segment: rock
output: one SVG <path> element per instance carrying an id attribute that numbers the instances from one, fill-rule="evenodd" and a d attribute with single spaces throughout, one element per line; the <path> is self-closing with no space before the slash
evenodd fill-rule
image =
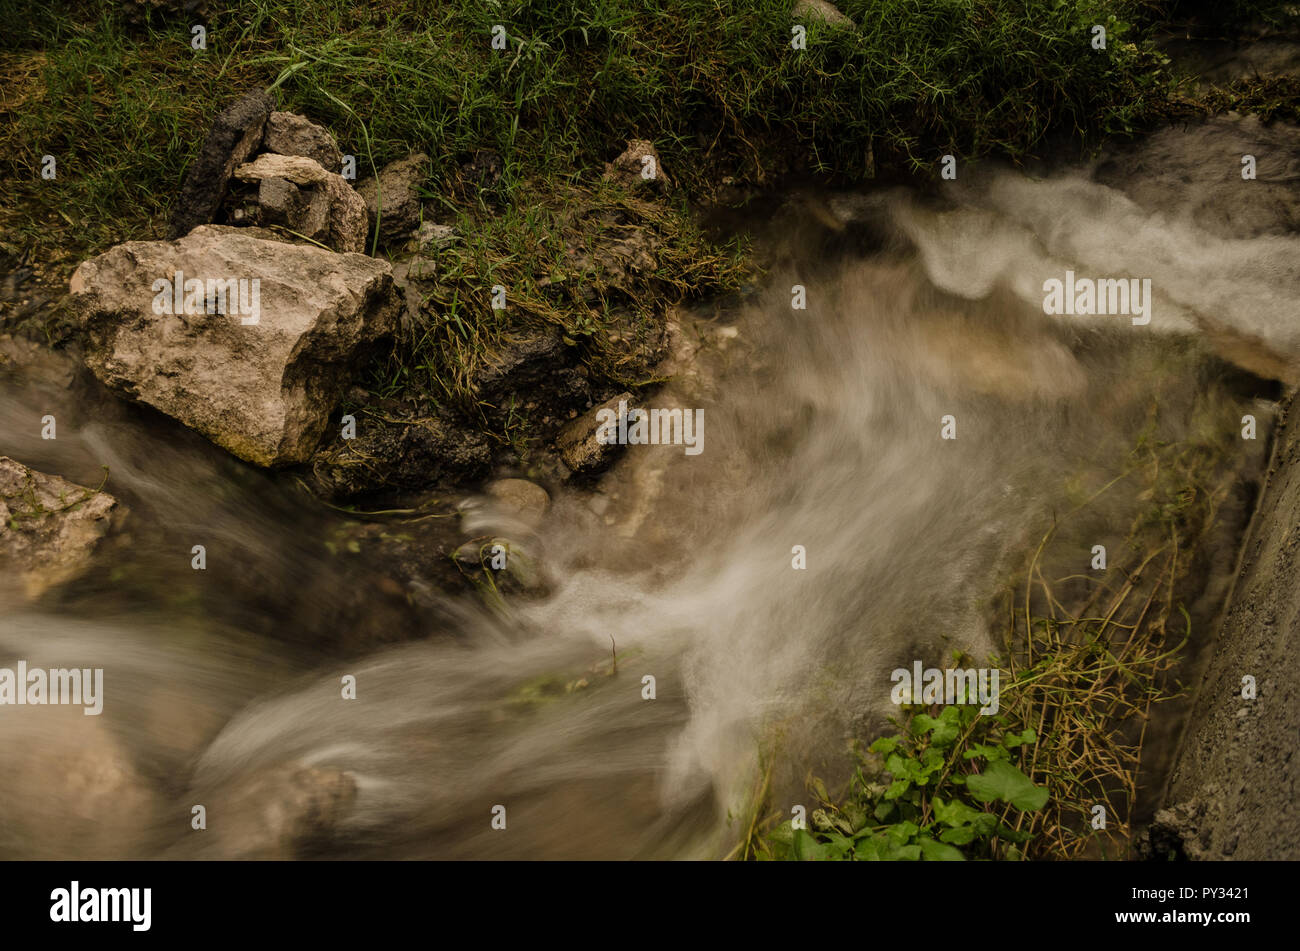
<path id="1" fill-rule="evenodd" d="M 1137 840 L 1138 854 L 1146 861 L 1196 861 L 1216 858 L 1210 850 L 1209 837 L 1204 834 L 1204 827 L 1212 823 L 1213 819 L 1205 802 L 1191 801 L 1174 807 L 1161 809 L 1156 812 L 1145 838 Z"/>
<path id="2" fill-rule="evenodd" d="M 478 188 L 485 188 L 496 184 L 500 179 L 504 165 L 503 161 L 499 153 L 492 149 L 479 148 L 475 151 L 469 161 L 462 164 L 460 170 L 463 177 Z"/>
<path id="3" fill-rule="evenodd" d="M 258 202 L 269 223 L 289 224 L 297 220 L 305 210 L 307 202 L 298 186 L 286 179 L 278 178 L 266 178 L 260 182 L 258 194 Z"/>
<path id="4" fill-rule="evenodd" d="M 146 848 L 163 801 L 133 762 L 125 745 L 110 727 L 111 693 L 106 701 L 104 716 L 85 716 L 81 705 L 7 707 L 0 719 L 0 747 L 6 751 L 5 769 L 0 770 L 0 801 L 4 808 L 0 829 L 0 859 L 77 860 L 120 860 L 139 856 Z M 105 675 L 105 690 L 111 690 L 111 672 Z"/>
<path id="5" fill-rule="evenodd" d="M 496 507 L 534 528 L 539 525 L 549 509 L 550 497 L 544 488 L 528 480 L 513 478 L 494 480 L 485 487 L 485 494 L 492 499 Z"/>
<path id="6" fill-rule="evenodd" d="M 1221 238 L 1240 239 L 1266 235 L 1283 235 L 1300 231 L 1300 191 L 1292 185 L 1300 176 L 1300 128 L 1286 123 L 1262 124 L 1257 116 L 1230 114 L 1159 130 L 1133 143 L 1108 145 L 1093 174 L 1096 180 L 1123 192 L 1146 211 L 1188 220 L 1200 228 Z M 1242 155 L 1256 155 L 1256 180 L 1244 181 L 1240 177 Z M 1234 174 L 1227 175 L 1205 156 L 1231 156 Z M 1185 196 L 1181 207 L 1173 203 L 1171 196 Z"/>
<path id="7" fill-rule="evenodd" d="M 462 505 L 462 529 L 466 534 L 477 535 L 490 531 L 529 532 L 538 529 L 550 506 L 550 497 L 544 488 L 528 480 L 510 478 L 495 480 L 484 488 L 485 500 L 472 500 Z"/>
<path id="8" fill-rule="evenodd" d="M 7 457 L 0 456 L 0 577 L 11 578 L 16 575 L 26 597 L 35 598 L 49 588 L 75 578 L 86 569 L 95 548 L 112 527 L 120 513 L 117 501 L 106 493 L 74 484 L 59 477 L 35 471 Z"/>
<path id="9" fill-rule="evenodd" d="M 288 156 L 300 156 L 312 159 L 322 166 L 327 172 L 337 173 L 341 170 L 343 157 L 335 139 L 326 129 L 301 116 L 285 112 L 271 112 L 265 131 L 264 147 L 270 152 Z"/>
<path id="10" fill-rule="evenodd" d="M 210 0 L 122 0 L 121 11 L 124 20 L 129 26 L 137 28 L 145 26 L 152 16 L 154 24 L 182 20 L 188 24 L 209 22 L 215 3 Z"/>
<path id="11" fill-rule="evenodd" d="M 657 253 L 660 243 L 658 236 L 647 228 L 629 225 L 622 229 L 622 236 L 601 235 L 594 241 L 576 237 L 566 239 L 566 252 L 569 258 L 568 267 L 572 273 L 584 275 L 591 283 L 628 292 L 635 290 L 653 276 L 658 263 Z"/>
<path id="12" fill-rule="evenodd" d="M 653 145 L 649 140 L 628 140 L 626 150 L 611 163 L 606 164 L 604 179 L 617 182 L 628 189 L 666 194 L 671 190 L 672 184 Z"/>
<path id="13" fill-rule="evenodd" d="M 348 499 L 383 490 L 420 490 L 481 478 L 491 462 L 491 448 L 486 436 L 461 424 L 445 412 L 375 398 L 365 411 L 354 412 L 357 420 L 356 438 L 347 440 L 338 435 L 326 444 L 311 461 L 318 490 L 328 498 Z"/>
<path id="14" fill-rule="evenodd" d="M 827 0 L 797 0 L 792 11 L 793 18 L 842 27 L 855 27 L 854 21 L 844 14 L 840 10 Z"/>
<path id="15" fill-rule="evenodd" d="M 271 240 L 262 231 L 205 225 L 180 240 L 165 242 L 128 242 L 83 263 L 71 278 L 72 299 L 87 337 L 85 361 L 101 382 L 116 392 L 173 417 L 239 457 L 263 467 L 306 462 L 314 450 L 348 378 L 378 340 L 394 331 L 399 310 L 387 264 L 359 254 L 339 254 L 320 248 Z M 179 272 L 186 284 L 202 279 L 215 314 L 194 299 L 184 314 L 154 313 L 156 282 Z M 235 299 L 259 305 L 256 323 L 245 323 Z M 225 281 L 228 297 L 223 307 L 215 287 Z M 172 310 L 170 293 L 157 293 Z M 236 279 L 245 281 L 242 291 L 231 286 Z"/>
<path id="16" fill-rule="evenodd" d="M 1300 568 L 1300 417 L 1293 402 L 1275 436 L 1270 470 L 1240 549 L 1240 563 L 1216 630 L 1172 766 L 1157 821 L 1153 825 L 1152 846 L 1192 859 L 1266 861 L 1300 859 L 1300 757 L 1295 756 L 1296 737 L 1300 735 L 1300 684 L 1291 675 L 1300 646 L 1300 588 L 1294 583 Z M 1243 675 L 1257 677 L 1258 698 L 1243 703 Z M 1236 714 L 1243 705 L 1255 714 L 1241 719 Z"/>
<path id="17" fill-rule="evenodd" d="M 350 814 L 358 796 L 357 780 L 351 773 L 335 768 L 292 763 L 264 768 L 247 778 L 215 790 L 195 790 L 191 798 L 206 805 L 211 825 L 200 845 L 202 858 L 279 860 L 299 857 L 335 833 L 340 823 Z"/>
<path id="18" fill-rule="evenodd" d="M 496 351 L 488 355 L 474 375 L 472 382 L 479 404 L 490 420 L 504 419 L 512 407 L 538 410 L 555 415 L 566 415 L 568 410 L 585 406 L 591 399 L 590 385 L 583 369 L 578 365 L 575 349 L 564 344 L 560 332 L 553 327 L 540 330 L 523 332 L 502 342 Z"/>
<path id="19" fill-rule="evenodd" d="M 417 154 L 405 159 L 389 164 L 374 178 L 366 179 L 358 184 L 357 191 L 363 198 L 369 215 L 370 226 L 374 228 L 377 220 L 381 243 L 408 237 L 420 222 L 421 205 L 417 189 L 427 174 L 428 155 Z"/>
<path id="20" fill-rule="evenodd" d="M 577 476 L 588 476 L 597 474 L 609 466 L 623 447 L 617 444 L 601 444 L 596 437 L 600 424 L 596 415 L 602 410 L 608 410 L 618 413 L 620 401 L 626 401 L 627 409 L 631 408 L 633 398 L 630 393 L 623 393 L 588 411 L 565 426 L 554 441 L 565 465 Z"/>
<path id="21" fill-rule="evenodd" d="M 479 586 L 490 579 L 492 585 L 488 590 L 498 593 L 519 594 L 530 596 L 543 596 L 549 593 L 550 585 L 538 559 L 522 545 L 506 537 L 495 536 L 472 539 L 459 547 L 452 556 L 462 571 L 468 571 L 471 579 Z"/>
<path id="22" fill-rule="evenodd" d="M 368 228 L 365 201 L 340 175 L 327 171 L 312 158 L 264 153 L 253 162 L 239 166 L 233 174 L 241 181 L 259 183 L 257 204 L 264 216 L 260 221 L 255 214 L 247 221 L 252 224 L 282 223 L 294 231 L 340 252 L 364 252 Z M 289 186 L 300 191 L 298 200 Z"/>
<path id="23" fill-rule="evenodd" d="M 420 251 L 426 253 L 443 250 L 456 242 L 460 236 L 458 230 L 451 226 L 426 221 L 420 224 L 416 232 L 417 243 Z"/>
<path id="24" fill-rule="evenodd" d="M 266 124 L 274 106 L 273 98 L 263 90 L 254 90 L 228 106 L 217 115 L 199 154 L 189 167 L 170 221 L 169 237 L 183 237 L 196 227 L 213 221 L 225 198 L 229 181 L 235 168 L 246 161 L 262 144 Z"/>
<path id="25" fill-rule="evenodd" d="M 406 264 L 405 276 L 411 281 L 432 281 L 436 279 L 437 271 L 436 262 L 428 258 L 417 256 L 410 259 Z"/>

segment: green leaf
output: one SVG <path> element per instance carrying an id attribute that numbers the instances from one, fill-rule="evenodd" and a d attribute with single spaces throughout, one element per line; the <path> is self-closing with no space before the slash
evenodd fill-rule
<path id="1" fill-rule="evenodd" d="M 1023 843 L 1028 841 L 1033 838 L 1032 833 L 1016 830 L 1000 822 L 996 824 L 996 832 L 998 837 L 1007 841 L 1017 843 Z"/>
<path id="2" fill-rule="evenodd" d="M 921 848 L 916 845 L 897 845 L 889 841 L 889 837 L 885 835 L 878 835 L 871 838 L 859 841 L 855 849 L 854 857 L 861 861 L 915 861 L 921 858 Z"/>
<path id="3" fill-rule="evenodd" d="M 901 737 L 895 736 L 890 737 L 882 737 L 873 742 L 868 748 L 869 752 L 884 754 L 888 754 L 894 752 L 901 741 Z"/>
<path id="4" fill-rule="evenodd" d="M 935 817 L 941 824 L 949 826 L 957 826 L 968 825 L 985 814 L 961 802 L 945 802 L 941 799 L 936 797 L 933 802 Z"/>
<path id="5" fill-rule="evenodd" d="M 942 842 L 949 843 L 956 845 L 966 845 L 973 841 L 976 837 L 976 831 L 974 827 L 970 825 L 965 825 L 960 827 L 950 828 L 941 833 L 939 837 Z"/>
<path id="6" fill-rule="evenodd" d="M 912 719 L 912 731 L 920 735 L 931 731 L 931 741 L 932 747 L 945 748 L 949 746 L 956 740 L 960 726 L 958 719 L 958 711 L 954 706 L 945 709 L 939 718 L 933 718 L 926 714 L 919 714 Z"/>
<path id="7" fill-rule="evenodd" d="M 800 861 L 822 861 L 828 859 L 830 850 L 826 844 L 817 842 L 806 830 L 799 829 L 794 831 L 793 846 L 794 857 Z"/>
<path id="8" fill-rule="evenodd" d="M 965 857 L 961 851 L 950 845 L 936 841 L 927 837 L 921 837 L 918 841 L 922 854 L 927 861 L 965 861 Z"/>
<path id="9" fill-rule="evenodd" d="M 773 842 L 786 846 L 792 845 L 795 831 L 792 827 L 791 820 L 786 820 L 768 834 L 767 838 Z"/>
<path id="10" fill-rule="evenodd" d="M 968 777 L 967 787 L 976 799 L 986 802 L 999 801 L 1008 803 L 1023 811 L 1033 811 L 1041 808 L 1048 800 L 1048 790 L 1044 787 L 1035 786 L 1029 778 L 1015 766 L 1005 761 L 989 762 L 981 775 Z"/>
<path id="11" fill-rule="evenodd" d="M 905 843 L 920 830 L 916 824 L 909 821 L 904 821 L 891 826 L 886 830 L 886 834 L 890 842 L 896 845 L 901 845 Z"/>

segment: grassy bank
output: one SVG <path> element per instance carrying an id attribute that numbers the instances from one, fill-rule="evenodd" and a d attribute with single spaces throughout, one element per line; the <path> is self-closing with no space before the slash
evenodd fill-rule
<path id="1" fill-rule="evenodd" d="M 427 207 L 470 238 L 443 256 L 439 288 L 421 320 L 370 383 L 381 391 L 474 407 L 469 380 L 508 335 L 546 323 L 583 347 L 584 359 L 609 386 L 634 386 L 640 381 L 603 342 L 679 299 L 733 291 L 743 281 L 744 248 L 710 241 L 691 222 L 690 208 L 734 186 L 763 189 L 785 175 L 813 175 L 849 185 L 877 177 L 936 176 L 940 156 L 1022 158 L 1074 151 L 1108 134 L 1138 129 L 1164 115 L 1199 108 L 1172 95 L 1176 85 L 1148 36 L 1172 5 L 1144 0 L 841 0 L 851 27 L 807 21 L 805 49 L 796 49 L 790 0 L 600 0 L 590 3 L 387 0 L 253 0 L 206 3 L 201 17 L 164 13 L 182 5 L 73 0 L 52 8 L 19 0 L 0 0 L 0 177 L 0 256 L 32 263 L 57 287 L 83 258 L 124 240 L 160 237 L 173 199 L 217 109 L 252 88 L 273 87 L 282 107 L 329 127 L 362 176 L 419 150 L 433 159 L 423 191 Z M 574 194 L 616 227 L 651 227 L 657 248 L 652 273 L 592 297 L 574 290 L 603 280 L 561 251 L 593 236 L 575 233 L 567 209 Z M 603 167 L 632 137 L 652 140 L 678 189 L 655 211 L 596 187 Z M 465 174 L 466 163 L 482 149 L 500 156 L 501 174 L 486 181 Z M 508 283 L 516 307 L 493 313 L 486 288 Z M 196 19 L 206 28 L 206 50 L 190 46 Z M 58 159 L 57 180 L 41 179 L 46 154 Z M 1092 47 L 1094 25 L 1107 28 L 1106 50 Z M 56 340 L 67 331 L 42 326 L 32 332 Z M 1266 109 L 1279 97 L 1250 90 Z"/>
<path id="2" fill-rule="evenodd" d="M 206 51 L 192 51 L 187 18 L 130 26 L 119 4 L 86 2 L 58 14 L 6 0 L 0 20 L 6 82 L 0 172 L 13 187 L 5 199 L 7 243 L 87 251 L 156 232 L 216 107 L 248 88 L 278 83 L 283 106 L 326 124 L 366 169 L 422 149 L 434 159 L 430 187 L 444 192 L 464 158 L 478 147 L 496 149 L 505 163 L 496 198 L 519 203 L 539 185 L 585 177 L 636 135 L 653 140 L 690 197 L 706 197 L 725 174 L 761 183 L 774 173 L 800 168 L 858 182 L 873 171 L 932 167 L 940 155 L 1029 154 L 1052 127 L 1081 135 L 1128 128 L 1150 108 L 1159 83 L 1145 54 L 1126 37 L 1127 4 L 1110 0 L 1077 0 L 1046 6 L 1029 0 L 926 3 L 846 0 L 842 8 L 861 25 L 857 30 L 811 25 L 806 50 L 793 51 L 789 0 L 747 2 L 606 0 L 590 5 L 535 3 L 354 3 L 348 0 L 214 4 Z M 43 154 L 59 157 L 59 187 L 40 181 Z M 1090 49 L 1088 29 L 1096 22 L 1109 26 L 1108 51 Z M 492 28 L 499 23 L 507 30 L 506 50 L 492 50 Z"/>

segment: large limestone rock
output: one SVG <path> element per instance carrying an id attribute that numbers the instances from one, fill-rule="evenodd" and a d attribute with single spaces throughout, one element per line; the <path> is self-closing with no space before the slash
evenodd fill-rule
<path id="1" fill-rule="evenodd" d="M 7 457 L 0 456 L 0 573 L 6 581 L 16 582 L 26 597 L 34 598 L 48 588 L 72 579 L 85 569 L 95 548 L 111 528 L 118 509 L 117 501 L 106 493 L 71 483 L 59 477 L 35 471 Z"/>
<path id="2" fill-rule="evenodd" d="M 204 225 L 183 239 L 167 242 L 128 242 L 82 264 L 72 277 L 71 292 L 87 338 L 86 364 L 109 388 L 170 415 L 241 458 L 262 466 L 287 465 L 308 460 L 348 379 L 374 342 L 394 331 L 399 309 L 387 263 L 357 254 L 339 254 L 320 248 L 271 240 L 266 231 Z M 202 280 L 207 306 L 195 295 L 182 301 L 184 313 L 176 313 L 169 285 L 177 273 L 191 291 Z M 221 300 L 219 282 L 225 282 L 229 293 Z M 230 286 L 242 279 L 246 294 Z"/>
<path id="3" fill-rule="evenodd" d="M 264 217 L 249 223 L 256 224 L 283 224 L 300 234 L 340 252 L 364 252 L 368 228 L 366 201 L 339 175 L 328 171 L 313 159 L 304 156 L 264 153 L 251 162 L 238 167 L 233 174 L 239 181 L 258 184 L 257 203 Z"/>
<path id="4" fill-rule="evenodd" d="M 1293 400 L 1279 432 L 1267 482 L 1241 550 L 1239 571 L 1219 626 L 1176 757 L 1162 806 L 1150 831 L 1151 845 L 1160 860 L 1172 855 L 1215 861 L 1267 861 L 1300 859 L 1300 757 L 1295 754 L 1300 729 L 1300 684 L 1294 674 L 1300 641 L 1300 503 L 1300 419 Z M 1254 698 L 1242 698 L 1245 676 L 1254 677 Z"/>

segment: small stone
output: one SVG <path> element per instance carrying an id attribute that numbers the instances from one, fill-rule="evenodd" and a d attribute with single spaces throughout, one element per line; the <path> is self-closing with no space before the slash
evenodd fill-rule
<path id="1" fill-rule="evenodd" d="M 416 232 L 418 246 L 421 252 L 426 252 L 442 250 L 451 245 L 459 238 L 459 232 L 451 226 L 426 221 L 420 224 Z"/>
<path id="2" fill-rule="evenodd" d="M 305 208 L 286 225 L 292 229 L 339 252 L 364 252 L 367 232 L 367 214 L 364 199 L 340 176 L 328 171 L 312 158 L 264 153 L 254 161 L 240 166 L 235 171 L 234 176 L 241 181 L 260 183 L 268 179 L 281 179 L 306 191 L 307 195 Z"/>
<path id="3" fill-rule="evenodd" d="M 437 271 L 437 266 L 435 261 L 428 258 L 417 256 L 407 261 L 406 276 L 409 280 L 422 281 L 431 281 L 436 279 Z"/>
<path id="4" fill-rule="evenodd" d="M 797 0 L 792 11 L 793 18 L 814 21 L 819 21 L 833 26 L 850 27 L 856 26 L 853 21 L 827 0 Z"/>
<path id="5" fill-rule="evenodd" d="M 597 417 L 603 409 L 618 414 L 621 401 L 625 410 L 630 409 L 633 398 L 630 393 L 623 393 L 588 411 L 565 426 L 557 437 L 555 444 L 565 465 L 576 475 L 587 476 L 598 473 L 610 465 L 622 447 L 613 443 L 607 444 L 597 441 L 597 434 L 601 427 Z"/>
<path id="6" fill-rule="evenodd" d="M 355 189 L 364 200 L 372 230 L 378 224 L 379 238 L 382 243 L 409 236 L 420 221 L 421 205 L 417 189 L 426 176 L 429 158 L 421 153 L 387 165 L 378 175 L 360 182 Z"/>
<path id="7" fill-rule="evenodd" d="M 497 509 L 519 520 L 530 528 L 535 528 L 540 524 L 550 507 L 550 497 L 545 489 L 527 480 L 510 478 L 493 481 L 486 486 L 485 493 L 492 501 Z"/>
<path id="8" fill-rule="evenodd" d="M 653 144 L 649 140 L 637 139 L 628 141 L 625 151 L 612 162 L 606 165 L 604 179 L 617 182 L 630 190 L 642 190 L 667 194 L 671 189 L 672 183 Z"/>
<path id="9" fill-rule="evenodd" d="M 342 155 L 334 138 L 327 130 L 299 115 L 283 112 L 272 112 L 269 117 L 265 133 L 264 146 L 268 151 L 289 156 L 303 156 L 313 159 L 329 172 L 339 172 L 342 167 Z"/>
<path id="10" fill-rule="evenodd" d="M 266 178 L 260 182 L 258 194 L 258 202 L 264 215 L 263 222 L 287 224 L 299 215 L 303 206 L 303 199 L 301 191 L 296 185 L 286 179 L 278 178 Z"/>

